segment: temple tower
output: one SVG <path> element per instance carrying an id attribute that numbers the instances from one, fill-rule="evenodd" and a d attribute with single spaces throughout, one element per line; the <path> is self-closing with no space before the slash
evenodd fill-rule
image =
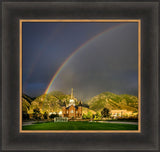
<path id="1" fill-rule="evenodd" d="M 71 99 L 73 99 L 73 87 L 71 90 Z"/>
<path id="2" fill-rule="evenodd" d="M 74 107 L 75 105 L 75 103 L 73 93 L 73 87 L 71 90 L 71 98 L 69 102 L 69 106 L 73 105 Z"/>

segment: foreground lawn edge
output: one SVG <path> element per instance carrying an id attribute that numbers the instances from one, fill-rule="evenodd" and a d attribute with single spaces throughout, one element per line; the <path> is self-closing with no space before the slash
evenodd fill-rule
<path id="1" fill-rule="evenodd" d="M 138 125 L 128 124 L 122 124 L 106 123 L 90 122 L 55 122 L 57 123 L 51 122 L 47 122 L 49 123 L 42 123 L 30 125 L 24 126 L 23 125 L 22 130 L 138 130 Z"/>

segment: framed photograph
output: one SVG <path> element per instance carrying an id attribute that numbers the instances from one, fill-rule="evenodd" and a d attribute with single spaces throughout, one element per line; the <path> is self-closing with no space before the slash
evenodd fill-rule
<path id="1" fill-rule="evenodd" d="M 92 20 L 86 19 L 76 20 L 20 20 L 20 59 L 22 62 L 20 65 L 20 85 L 20 94 L 21 98 L 20 107 L 20 132 L 62 132 L 66 133 L 71 132 L 140 132 L 140 64 L 140 55 L 141 25 L 140 20 Z M 28 56 L 30 56 L 30 60 L 28 63 Z M 35 43 L 39 41 L 43 41 L 40 43 Z M 44 81 L 49 78 L 49 81 Z M 71 92 L 71 95 L 67 94 Z"/>
<path id="2" fill-rule="evenodd" d="M 73 1 L 64 2 L 50 1 L 46 2 L 42 1 L 17 1 L 11 2 L 5 0 L 2 4 L 2 85 L 2 150 L 6 151 L 15 150 L 39 151 L 50 150 L 54 151 L 61 150 L 66 151 L 70 150 L 79 151 L 107 150 L 118 151 L 125 150 L 142 151 L 146 150 L 155 151 L 159 151 L 159 146 L 158 141 L 159 135 L 158 130 L 159 126 L 158 121 L 158 46 L 159 26 L 158 17 L 159 1 L 150 2 L 146 1 L 140 2 L 133 1 L 127 2 L 94 1 L 90 2 Z"/>

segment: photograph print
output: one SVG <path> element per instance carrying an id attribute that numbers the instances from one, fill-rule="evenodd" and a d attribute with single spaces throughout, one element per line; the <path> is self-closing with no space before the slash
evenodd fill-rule
<path id="1" fill-rule="evenodd" d="M 20 100 L 20 132 L 107 132 L 140 132 L 141 125 L 140 122 L 140 115 L 141 111 L 140 104 L 140 56 L 141 52 L 140 47 L 140 35 L 141 29 L 140 20 L 68 20 L 29 20 L 20 20 Z"/>

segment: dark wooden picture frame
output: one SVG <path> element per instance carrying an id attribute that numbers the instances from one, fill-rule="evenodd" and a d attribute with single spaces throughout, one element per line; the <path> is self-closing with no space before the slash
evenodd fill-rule
<path id="1" fill-rule="evenodd" d="M 144 151 L 148 150 L 153 151 L 159 151 L 159 145 L 158 140 L 159 136 L 158 107 L 158 51 L 159 42 L 158 40 L 159 32 L 159 1 L 149 1 L 112 1 L 71 1 L 65 2 L 61 1 L 5 1 L 1 2 L 2 16 L 2 93 L 2 151 L 36 151 L 34 150 L 43 151 L 52 150 L 56 151 L 60 150 L 65 151 L 71 150 L 76 151 L 96 151 L 100 150 L 109 151 Z M 141 133 L 62 133 L 20 133 L 19 130 L 19 88 L 20 78 L 19 73 L 20 69 L 19 53 L 19 19 L 141 19 Z"/>

